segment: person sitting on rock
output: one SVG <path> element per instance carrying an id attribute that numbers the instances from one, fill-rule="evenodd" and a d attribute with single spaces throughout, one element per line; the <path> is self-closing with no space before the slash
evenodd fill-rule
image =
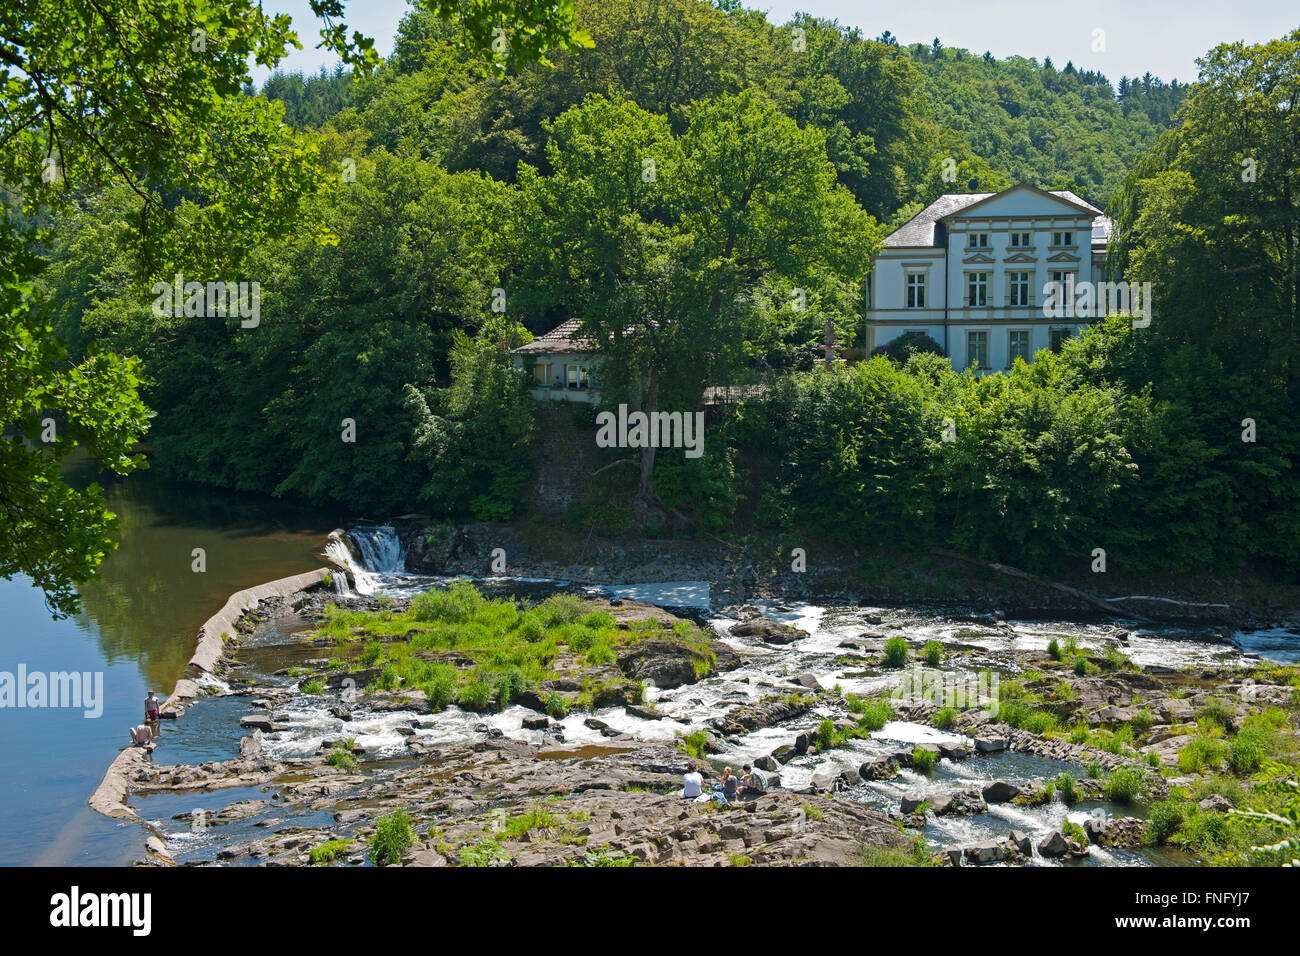
<path id="1" fill-rule="evenodd" d="M 745 774 L 741 779 L 740 796 L 752 795 L 757 796 L 767 792 L 768 782 L 766 775 L 763 771 L 746 763 L 743 767 Z"/>
<path id="2" fill-rule="evenodd" d="M 688 764 L 688 768 L 683 778 L 683 799 L 694 799 L 701 796 L 703 789 L 703 778 L 694 762 Z"/>
<path id="3" fill-rule="evenodd" d="M 146 724 L 141 724 L 129 730 L 133 746 L 147 747 L 151 742 L 153 735 L 150 727 Z"/>
<path id="4" fill-rule="evenodd" d="M 725 802 L 729 803 L 735 800 L 738 796 L 739 780 L 734 774 L 731 767 L 726 767 L 723 774 L 722 783 L 714 788 L 714 793 L 719 793 Z"/>

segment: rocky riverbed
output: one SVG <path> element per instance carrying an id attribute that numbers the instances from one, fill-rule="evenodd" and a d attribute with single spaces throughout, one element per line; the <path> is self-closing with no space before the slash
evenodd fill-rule
<path id="1" fill-rule="evenodd" d="M 1226 643 L 1094 625 L 935 616 L 910 610 L 765 602 L 716 608 L 706 584 L 652 587 L 657 604 L 591 596 L 594 605 L 629 626 L 653 620 L 665 636 L 625 648 L 599 672 L 564 671 L 499 709 L 435 708 L 418 691 L 369 687 L 375 675 L 342 668 L 318 630 L 327 604 L 340 602 L 352 609 L 400 610 L 407 600 L 378 595 L 344 597 L 327 585 L 263 603 L 243 616 L 207 691 L 166 733 L 154 759 L 131 768 L 129 800 L 153 830 L 151 862 L 255 864 L 365 863 L 380 820 L 401 810 L 414 837 L 396 862 L 431 865 L 581 864 L 841 864 L 890 862 L 1084 864 L 1192 863 L 1194 855 L 1151 845 L 1142 815 L 1172 787 L 1190 784 L 1173 770 L 1198 713 L 1217 700 L 1226 721 L 1244 721 L 1263 705 L 1293 699 L 1284 679 L 1255 679 L 1257 660 Z M 887 666 L 886 641 L 902 637 L 915 660 L 931 642 L 942 647 L 934 671 L 954 678 L 996 673 L 1037 710 L 1091 731 L 1087 742 L 1015 726 L 972 707 L 947 714 L 942 703 L 894 693 L 889 718 L 866 725 L 861 703 L 896 689 L 905 670 Z M 732 808 L 680 800 L 681 775 L 693 759 L 713 783 L 724 766 L 749 761 L 769 771 L 771 794 Z M 707 656 L 668 637 L 684 614 L 711 629 Z M 556 586 L 513 581 L 494 585 L 526 606 Z M 1127 766 L 1142 795 L 1114 800 L 1108 779 Z M 405 570 L 391 577 L 394 592 L 420 590 Z M 1077 657 L 1054 659 L 1049 645 L 1077 641 Z M 1056 787 L 1064 773 L 1073 781 L 1068 801 Z M 588 698 L 594 677 L 607 696 Z"/>

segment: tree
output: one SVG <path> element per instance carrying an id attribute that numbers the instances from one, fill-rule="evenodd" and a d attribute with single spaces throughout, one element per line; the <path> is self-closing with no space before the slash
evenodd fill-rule
<path id="1" fill-rule="evenodd" d="M 130 450 L 145 428 L 136 365 L 99 352 L 74 365 L 28 297 L 40 265 L 31 250 L 36 237 L 15 231 L 14 222 L 68 208 L 76 197 L 117 182 L 135 195 L 137 216 L 126 236 L 136 255 L 133 279 L 145 287 L 151 278 L 187 270 L 209 279 L 234 279 L 249 253 L 265 240 L 293 231 L 326 242 L 331 237 L 321 222 L 301 213 L 323 178 L 312 144 L 281 123 L 282 105 L 239 93 L 249 85 L 249 60 L 274 67 L 289 46 L 299 46 L 287 15 L 267 16 L 255 0 L 165 0 L 143 9 L 131 0 L 45 0 L 0 7 L 0 180 L 22 204 L 19 212 L 5 206 L 3 221 L 4 270 L 0 301 L 5 307 L 4 408 L 9 429 L 0 466 L 6 533 L 0 541 L 0 574 L 31 573 L 57 615 L 76 608 L 73 583 L 90 575 L 111 547 L 111 519 L 95 489 L 75 492 L 58 478 L 57 462 L 80 442 L 120 474 L 140 464 Z M 501 24 L 517 27 L 503 63 L 516 64 L 553 45 L 582 42 L 567 0 L 470 0 L 466 5 L 438 1 L 439 11 L 460 21 L 471 48 L 486 56 Z M 348 39 L 341 0 L 310 0 L 322 23 L 322 44 L 362 74 L 378 61 L 372 41 L 356 32 Z M 44 410 L 67 418 L 49 450 L 30 446 L 48 433 L 37 416 Z"/>
<path id="2" fill-rule="evenodd" d="M 860 263 L 868 260 L 879 231 L 834 178 L 819 131 L 801 128 L 755 94 L 747 92 L 695 105 L 685 134 L 675 138 L 666 122 L 620 97 L 593 97 L 552 124 L 548 154 L 555 174 L 544 178 L 529 170 L 521 179 L 526 198 L 524 247 L 532 250 L 523 273 L 528 305 L 569 308 L 582 319 L 582 332 L 600 345 L 602 372 L 612 396 L 650 414 L 665 407 L 686 411 L 698 408 L 706 385 L 727 384 L 745 360 L 744 341 L 753 333 L 754 309 L 749 298 L 764 281 L 778 276 L 805 287 L 821 279 L 821 269 L 840 277 L 856 276 Z M 649 500 L 656 449 L 645 447 L 640 454 L 640 496 Z"/>

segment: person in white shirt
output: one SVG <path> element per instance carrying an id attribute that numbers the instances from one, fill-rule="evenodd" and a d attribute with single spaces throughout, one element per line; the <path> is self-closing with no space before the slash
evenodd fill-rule
<path id="1" fill-rule="evenodd" d="M 691 762 L 683 778 L 683 790 L 682 797 L 693 799 L 702 796 L 703 778 L 696 765 Z"/>
<path id="2" fill-rule="evenodd" d="M 154 691 L 150 690 L 145 701 L 145 719 L 147 723 L 154 723 L 158 722 L 159 718 L 160 703 Z"/>

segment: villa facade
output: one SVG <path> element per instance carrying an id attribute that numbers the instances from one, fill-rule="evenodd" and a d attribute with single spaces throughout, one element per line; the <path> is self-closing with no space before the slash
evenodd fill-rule
<path id="1" fill-rule="evenodd" d="M 1045 191 L 1023 183 L 998 193 L 945 194 L 885 238 L 881 251 L 873 258 L 867 293 L 867 349 L 875 349 L 908 332 L 923 332 L 940 344 L 958 371 L 971 366 L 979 373 L 1009 368 L 1017 357 L 1030 361 L 1039 350 L 1053 348 L 1105 312 L 1105 304 L 1091 304 L 1063 318 L 1052 314 L 1049 282 L 1070 289 L 1102 281 L 1110 223 L 1101 211 L 1069 191 Z"/>
<path id="2" fill-rule="evenodd" d="M 528 371 L 532 379 L 530 394 L 538 400 L 598 403 L 601 389 L 594 346 L 589 341 L 578 336 L 579 319 L 569 319 L 556 328 L 531 342 L 512 350 L 516 367 Z"/>

